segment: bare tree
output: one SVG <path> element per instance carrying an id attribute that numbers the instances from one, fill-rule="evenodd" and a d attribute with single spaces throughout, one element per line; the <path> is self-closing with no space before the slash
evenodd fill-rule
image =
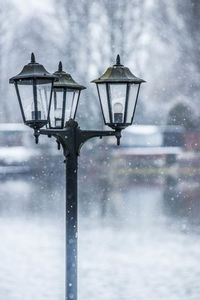
<path id="1" fill-rule="evenodd" d="M 8 73 L 8 61 L 9 63 L 8 57 L 10 50 L 10 41 L 11 37 L 10 30 L 12 26 L 11 25 L 11 20 L 13 15 L 11 7 L 13 7 L 12 6 L 9 2 L 5 1 L 1 3 L 0 10 L 0 21 L 1 25 L 0 30 L 0 82 L 1 107 L 0 116 L 0 122 L 4 122 L 10 120 L 9 107 L 7 100 L 7 95 L 8 87 L 7 89 L 8 81 L 7 83 Z"/>

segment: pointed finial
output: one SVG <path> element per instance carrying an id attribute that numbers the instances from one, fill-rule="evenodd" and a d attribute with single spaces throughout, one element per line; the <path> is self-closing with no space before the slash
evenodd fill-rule
<path id="1" fill-rule="evenodd" d="M 58 67 L 58 72 L 62 72 L 62 62 L 60 60 Z"/>
<path id="2" fill-rule="evenodd" d="M 35 56 L 33 52 L 31 55 L 31 63 L 35 63 Z"/>
<path id="3" fill-rule="evenodd" d="M 116 65 L 121 65 L 120 60 L 120 55 L 118 54 L 116 58 Z"/>

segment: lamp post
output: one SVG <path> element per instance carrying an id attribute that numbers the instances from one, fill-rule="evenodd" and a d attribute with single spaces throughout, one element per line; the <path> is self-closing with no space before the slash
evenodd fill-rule
<path id="1" fill-rule="evenodd" d="M 58 144 L 59 149 L 61 144 L 62 146 L 66 164 L 66 261 L 66 300 L 77 300 L 77 234 L 78 230 L 77 221 L 77 178 L 78 158 L 82 145 L 88 140 L 95 137 L 114 136 L 117 138 L 117 144 L 120 145 L 121 130 L 132 124 L 139 93 L 140 85 L 145 81 L 133 75 L 129 69 L 121 65 L 119 54 L 117 57 L 116 64 L 108 69 L 102 76 L 92 82 L 96 83 L 100 103 L 105 124 L 114 129 L 109 131 L 89 130 L 81 130 L 75 119 L 80 93 L 85 87 L 76 83 L 70 75 L 63 71 L 61 62 L 59 63 L 58 70 L 52 74 L 48 73 L 44 67 L 40 64 L 36 63 L 34 54 L 32 53 L 30 63 L 24 66 L 23 70 L 16 76 L 12 77 L 10 80 L 15 86 L 21 112 L 24 123 L 34 129 L 35 142 L 38 143 L 39 134 L 55 137 Z M 45 126 L 47 129 L 40 129 Z"/>

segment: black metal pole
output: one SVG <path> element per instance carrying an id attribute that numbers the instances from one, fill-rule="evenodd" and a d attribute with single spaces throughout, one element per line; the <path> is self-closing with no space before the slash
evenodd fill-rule
<path id="1" fill-rule="evenodd" d="M 77 180 L 78 160 L 78 156 L 81 148 L 84 143 L 88 140 L 95 137 L 112 136 L 116 136 L 118 145 L 120 140 L 121 134 L 121 130 L 111 131 L 86 130 L 82 130 L 78 127 L 78 123 L 71 119 L 66 123 L 66 126 L 64 130 L 54 129 L 40 129 L 42 130 L 35 129 L 34 134 L 37 142 L 40 134 L 48 135 L 49 137 L 54 136 L 60 149 L 60 144 L 62 145 L 64 153 L 66 165 L 66 284 L 66 295 L 65 300 L 77 300 L 77 258 L 77 245 L 78 235 L 77 208 L 78 208 L 77 201 L 78 203 L 77 194 Z"/>
<path id="2" fill-rule="evenodd" d="M 77 236 L 78 232 L 77 221 L 77 161 L 78 159 L 76 153 L 70 153 L 66 160 L 66 300 L 77 300 Z"/>

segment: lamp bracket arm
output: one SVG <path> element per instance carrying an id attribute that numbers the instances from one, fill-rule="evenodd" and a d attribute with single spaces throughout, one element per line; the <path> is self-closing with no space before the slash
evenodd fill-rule
<path id="1" fill-rule="evenodd" d="M 63 129 L 36 129 L 34 130 L 34 134 L 36 141 L 36 143 L 38 143 L 38 139 L 40 134 L 49 136 L 50 138 L 51 136 L 55 137 L 57 142 L 58 146 L 62 145 L 64 156 L 67 157 L 70 155 L 73 156 L 78 156 L 82 147 L 88 140 L 92 138 L 97 137 L 101 138 L 105 136 L 115 136 L 117 139 L 117 144 L 120 145 L 121 131 L 120 129 L 116 129 L 115 131 L 111 131 L 89 130 L 82 130 L 77 126 L 71 127 L 73 126 L 68 126 L 70 127 L 66 127 Z"/>
<path id="2" fill-rule="evenodd" d="M 80 130 L 79 137 L 79 142 L 80 146 L 79 151 L 80 153 L 80 150 L 84 143 L 88 141 L 88 140 L 92 138 L 99 137 L 101 139 L 105 136 L 114 136 L 117 138 L 117 142 L 118 146 L 120 143 L 119 143 L 121 136 L 121 130 L 109 131 L 90 130 Z"/>
<path id="3" fill-rule="evenodd" d="M 70 128 L 65 128 L 63 129 L 35 129 L 34 132 L 35 139 L 36 143 L 38 143 L 39 135 L 47 135 L 49 138 L 53 136 L 56 139 L 58 150 L 60 150 L 60 145 L 62 145 L 64 156 L 67 157 L 71 151 L 72 154 L 74 151 L 74 149 L 72 149 L 74 145 L 74 143 L 72 140 L 72 132 Z"/>
<path id="4" fill-rule="evenodd" d="M 70 130 L 70 128 L 66 128 L 62 129 L 42 129 L 38 130 L 40 134 L 45 135 L 57 137 L 59 135 L 63 135 L 61 134 L 66 135 Z"/>

